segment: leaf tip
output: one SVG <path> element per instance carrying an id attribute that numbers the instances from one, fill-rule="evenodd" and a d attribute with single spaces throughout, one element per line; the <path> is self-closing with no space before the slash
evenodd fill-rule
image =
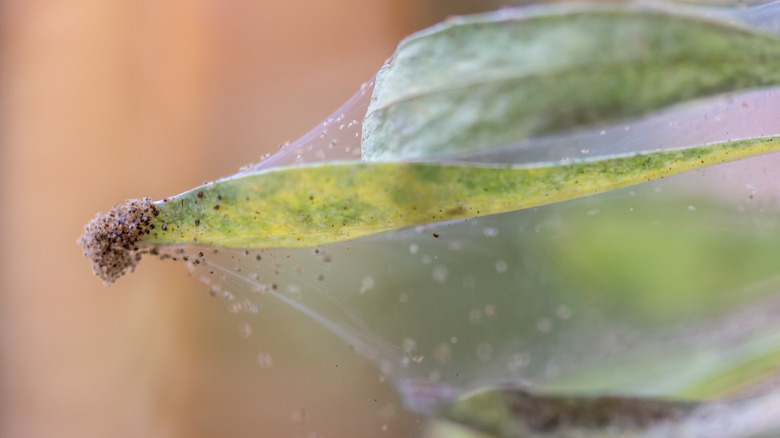
<path id="1" fill-rule="evenodd" d="M 148 233 L 150 222 L 157 213 L 157 209 L 150 198 L 127 200 L 125 205 L 115 204 L 108 213 L 98 213 L 84 228 L 84 232 L 77 242 L 81 245 L 84 252 L 84 256 L 92 260 L 94 274 L 101 279 L 107 287 L 127 272 L 132 272 L 144 253 L 149 251 L 139 246 L 143 236 Z"/>

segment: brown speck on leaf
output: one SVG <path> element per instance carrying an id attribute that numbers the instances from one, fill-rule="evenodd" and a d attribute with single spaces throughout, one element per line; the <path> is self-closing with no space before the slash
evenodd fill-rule
<path id="1" fill-rule="evenodd" d="M 125 205 L 115 205 L 108 214 L 99 213 L 85 226 L 83 235 L 77 241 L 82 247 L 85 257 L 90 258 L 93 264 L 93 272 L 108 286 L 121 276 L 127 272 L 132 272 L 144 253 L 150 252 L 153 248 L 146 248 L 138 244 L 154 225 L 150 224 L 152 217 L 158 215 L 157 209 L 150 198 L 128 200 Z"/>
<path id="2" fill-rule="evenodd" d="M 199 219 L 195 219 L 194 224 L 196 227 L 200 225 L 200 221 Z"/>
<path id="3" fill-rule="evenodd" d="M 432 234 L 434 238 L 439 238 L 440 236 L 440 234 L 438 233 L 433 232 L 435 233 Z"/>
<path id="4" fill-rule="evenodd" d="M 199 191 L 196 196 L 197 196 L 198 199 L 202 199 L 203 197 L 203 192 L 201 191 Z"/>
<path id="5" fill-rule="evenodd" d="M 214 205 L 213 209 L 215 210 L 219 210 L 220 209 L 220 205 L 219 204 L 215 204 L 217 205 Z"/>

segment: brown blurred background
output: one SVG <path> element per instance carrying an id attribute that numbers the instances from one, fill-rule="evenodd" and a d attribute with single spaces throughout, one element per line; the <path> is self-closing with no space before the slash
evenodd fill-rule
<path id="1" fill-rule="evenodd" d="M 295 336 L 280 336 L 274 366 L 261 372 L 256 361 L 257 350 L 241 345 L 234 320 L 180 264 L 147 259 L 135 273 L 107 289 L 92 274 L 75 241 L 91 216 L 131 197 L 150 196 L 158 199 L 231 173 L 282 142 L 295 139 L 330 114 L 377 70 L 402 36 L 451 14 L 498 6 L 485 1 L 333 0 L 328 2 L 83 0 L 59 1 L 11 0 L 0 3 L 0 168 L 2 179 L 0 290 L 0 437 L 408 436 L 419 432 L 419 419 L 401 414 L 392 390 L 378 380 L 375 368 L 355 356 L 336 375 L 330 363 L 317 367 L 316 358 L 298 352 Z M 331 339 L 333 349 L 346 348 Z"/>

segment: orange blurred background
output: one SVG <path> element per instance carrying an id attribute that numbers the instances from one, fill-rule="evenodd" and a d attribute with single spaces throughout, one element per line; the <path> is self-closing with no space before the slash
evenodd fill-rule
<path id="1" fill-rule="evenodd" d="M 402 414 L 394 394 L 371 365 L 357 357 L 342 365 L 342 374 L 310 364 L 312 358 L 297 352 L 294 335 L 278 340 L 291 359 L 261 373 L 254 358 L 258 351 L 240 346 L 234 322 L 195 279 L 189 278 L 183 265 L 148 259 L 134 273 L 107 289 L 95 278 L 75 241 L 91 216 L 131 197 L 146 196 L 160 199 L 230 173 L 312 128 L 345 101 L 379 68 L 402 36 L 448 15 L 496 5 L 478 1 L 446 2 L 332 0 L 328 2 L 289 2 L 96 0 L 48 1 L 10 0 L 0 4 L 0 170 L 2 174 L 0 309 L 0 437 L 18 437 L 409 436 L 419 432 L 420 419 Z"/>

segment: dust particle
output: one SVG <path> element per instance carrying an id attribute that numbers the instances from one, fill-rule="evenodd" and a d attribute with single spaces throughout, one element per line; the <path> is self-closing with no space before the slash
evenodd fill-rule
<path id="1" fill-rule="evenodd" d="M 108 214 L 99 213 L 84 227 L 84 233 L 77 241 L 83 248 L 84 256 L 91 259 L 93 264 L 93 271 L 107 286 L 111 284 L 127 272 L 132 272 L 144 253 L 149 252 L 148 248 L 139 248 L 139 242 L 150 227 L 150 221 L 158 212 L 150 198 L 127 200 L 125 205 L 115 204 Z"/>

